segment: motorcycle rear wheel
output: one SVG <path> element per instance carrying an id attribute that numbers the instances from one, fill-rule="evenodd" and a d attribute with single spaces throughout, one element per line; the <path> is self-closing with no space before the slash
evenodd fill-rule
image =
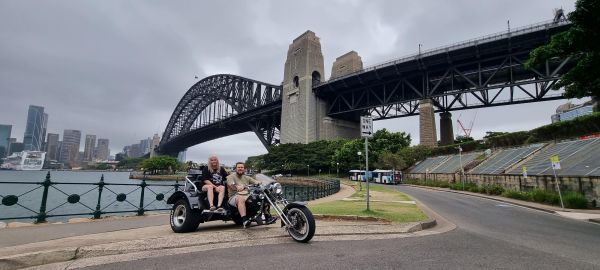
<path id="1" fill-rule="evenodd" d="M 198 227 L 200 222 L 200 215 L 196 212 L 192 211 L 189 207 L 186 200 L 180 198 L 174 205 L 171 211 L 170 216 L 170 224 L 173 231 L 177 233 L 183 233 L 195 231 Z"/>
<path id="2" fill-rule="evenodd" d="M 295 241 L 305 243 L 311 240 L 315 233 L 316 227 L 314 218 L 312 214 L 309 209 L 303 206 L 301 207 L 296 206 L 288 209 L 287 214 L 286 214 L 292 225 L 288 229 L 289 234 Z"/>

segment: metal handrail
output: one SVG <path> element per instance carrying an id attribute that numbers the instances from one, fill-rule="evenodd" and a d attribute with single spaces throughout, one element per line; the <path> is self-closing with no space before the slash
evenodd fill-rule
<path id="1" fill-rule="evenodd" d="M 485 42 L 490 42 L 506 38 L 529 33 L 543 29 L 549 29 L 570 24 L 570 20 L 563 19 L 556 22 L 553 20 L 545 21 L 521 27 L 516 28 L 512 30 L 508 30 L 486 35 L 481 37 L 470 39 L 448 45 L 438 47 L 421 52 L 414 53 L 394 60 L 377 63 L 362 69 L 336 78 L 321 82 L 314 87 L 316 87 L 344 79 L 358 74 L 367 72 L 381 68 L 426 57 L 428 56 L 459 49 Z"/>
<path id="2" fill-rule="evenodd" d="M 0 181 L 0 184 L 36 185 L 36 187 L 19 195 L 0 195 L 1 202 L 0 206 L 11 206 L 18 205 L 32 213 L 34 215 L 10 217 L 0 216 L 0 220 L 35 219 L 36 223 L 46 222 L 48 217 L 83 216 L 87 215 L 91 216 L 95 219 L 101 218 L 104 214 L 123 213 L 136 213 L 143 216 L 146 211 L 154 211 L 169 210 L 171 207 L 159 208 L 150 208 L 148 207 L 156 201 L 164 201 L 169 193 L 178 191 L 180 186 L 179 181 L 174 184 L 149 184 L 143 179 L 140 184 L 126 183 L 112 183 L 104 182 L 104 175 L 102 175 L 99 182 L 92 183 L 86 182 L 52 182 L 50 172 L 48 172 L 44 181 L 40 182 L 4 181 Z M 39 211 L 36 211 L 19 203 L 19 197 L 26 195 L 43 187 Z M 50 187 L 67 196 L 67 201 L 47 211 L 48 195 Z M 90 212 L 71 213 L 61 214 L 48 214 L 51 212 L 67 204 L 79 204 L 90 210 Z M 70 194 L 58 188 L 57 185 L 96 186 L 82 194 Z M 98 190 L 96 205 L 95 207 L 91 207 L 80 201 L 80 197 L 96 189 Z M 106 211 L 106 209 L 117 202 L 126 202 L 133 206 L 136 210 L 130 210 Z M 134 186 L 139 187 L 127 193 L 118 193 L 109 188 L 109 186 Z M 104 189 L 116 195 L 115 200 L 103 206 L 102 196 Z M 139 205 L 137 207 L 127 200 L 127 196 L 140 189 Z M 154 193 L 155 199 L 146 204 L 144 203 L 146 190 Z M 173 187 L 166 192 L 157 193 L 150 187 Z"/>

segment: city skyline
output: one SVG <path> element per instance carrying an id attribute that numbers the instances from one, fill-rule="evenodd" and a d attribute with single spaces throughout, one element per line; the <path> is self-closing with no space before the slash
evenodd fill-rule
<path id="1" fill-rule="evenodd" d="M 184 2 L 180 5 L 139 2 L 135 4 L 107 1 L 97 3 L 63 2 L 57 4 L 37 3 L 39 9 L 31 10 L 25 1 L 7 3 L 0 12 L 0 33 L 4 34 L 0 50 L 0 88 L 4 97 L 0 103 L 0 123 L 13 125 L 13 138 L 26 132 L 20 121 L 26 118 L 28 104 L 42 104 L 50 115 L 47 131 L 57 133 L 70 128 L 111 139 L 111 152 L 118 153 L 124 147 L 156 133 L 161 136 L 175 106 L 187 90 L 199 79 L 219 73 L 229 73 L 275 84 L 282 82 L 286 50 L 292 40 L 307 30 L 312 30 L 320 38 L 325 64 L 325 79 L 330 77 L 332 62 L 338 57 L 350 51 L 356 51 L 366 67 L 414 53 L 420 48 L 426 50 L 506 30 L 509 25 L 514 28 L 552 19 L 554 8 L 564 8 L 566 13 L 573 10 L 573 1 L 505 1 L 501 2 L 459 1 L 448 2 L 428 1 L 413 2 L 393 1 L 350 1 L 338 0 L 325 5 L 318 1 L 308 1 L 301 5 L 283 2 L 261 1 L 257 3 L 236 2 L 234 6 L 222 3 Z M 474 121 L 472 136 L 479 139 L 488 131 L 511 131 L 524 130 L 550 123 L 550 116 L 565 100 L 453 112 L 455 135 L 457 130 L 456 119 L 466 122 Z M 267 152 L 252 132 L 211 141 L 189 149 L 186 156 L 201 163 L 211 154 L 217 154 L 225 164 L 244 160 L 249 156 Z M 419 142 L 418 117 L 410 117 L 374 122 L 374 128 L 410 132 L 414 144 Z M 430 14 L 437 14 L 433 21 Z M 517 4 L 519 9 L 509 8 Z"/>

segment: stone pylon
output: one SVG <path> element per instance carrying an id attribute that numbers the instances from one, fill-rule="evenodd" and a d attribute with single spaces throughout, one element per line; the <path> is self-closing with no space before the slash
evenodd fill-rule
<path id="1" fill-rule="evenodd" d="M 440 114 L 440 145 L 450 145 L 454 143 L 453 127 L 452 118 L 452 114 L 449 112 L 443 112 L 441 113 Z"/>
<path id="2" fill-rule="evenodd" d="M 280 143 L 308 143 L 319 140 L 340 138 L 354 138 L 360 136 L 358 119 L 354 122 L 327 117 L 326 113 L 327 107 L 326 101 L 318 98 L 312 90 L 313 85 L 320 83 L 325 78 L 323 57 L 319 38 L 311 31 L 307 31 L 294 40 L 289 47 L 284 70 Z M 352 67 L 356 66 L 356 56 L 360 62 L 360 57 L 356 53 L 337 58 L 351 63 Z"/>
<path id="3" fill-rule="evenodd" d="M 420 131 L 420 144 L 433 147 L 437 147 L 437 135 L 436 130 L 434 109 L 433 104 L 431 99 L 424 99 L 420 100 L 419 107 Z"/>

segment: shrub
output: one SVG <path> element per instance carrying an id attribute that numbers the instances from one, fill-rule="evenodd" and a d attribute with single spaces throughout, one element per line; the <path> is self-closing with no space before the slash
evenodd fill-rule
<path id="1" fill-rule="evenodd" d="M 439 187 L 444 188 L 448 188 L 450 184 L 447 182 L 440 182 L 440 183 Z"/>
<path id="2" fill-rule="evenodd" d="M 514 190 L 507 190 L 502 193 L 502 196 L 509 198 L 521 200 L 529 200 L 530 198 L 529 193 L 525 192 L 521 192 Z"/>
<path id="3" fill-rule="evenodd" d="M 584 195 L 574 192 L 567 192 L 563 197 L 564 204 L 566 208 L 582 209 L 587 208 L 588 201 L 587 200 Z"/>
<path id="4" fill-rule="evenodd" d="M 530 193 L 530 197 L 532 201 L 541 203 L 546 202 L 546 198 L 549 196 L 549 192 L 546 191 L 541 189 L 535 189 Z"/>

